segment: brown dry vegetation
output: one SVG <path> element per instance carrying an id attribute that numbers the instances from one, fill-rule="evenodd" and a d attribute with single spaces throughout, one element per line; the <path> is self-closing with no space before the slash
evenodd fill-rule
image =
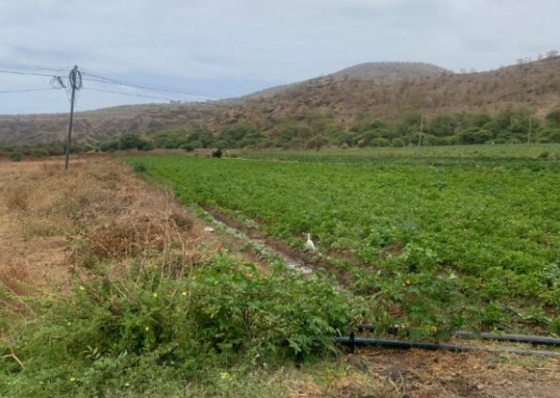
<path id="1" fill-rule="evenodd" d="M 90 269 L 101 260 L 110 259 L 113 268 L 110 272 L 116 277 L 133 259 L 145 264 L 156 258 L 167 268 L 183 269 L 207 260 L 221 245 L 216 238 L 204 232 L 202 224 L 198 221 L 166 191 L 155 188 L 135 177 L 127 167 L 115 161 L 104 159 L 90 159 L 74 162 L 70 170 L 65 173 L 61 161 L 14 163 L 0 163 L 0 280 L 9 291 L 19 294 L 30 294 L 40 289 L 51 291 L 67 291 L 74 277 L 86 278 Z"/>

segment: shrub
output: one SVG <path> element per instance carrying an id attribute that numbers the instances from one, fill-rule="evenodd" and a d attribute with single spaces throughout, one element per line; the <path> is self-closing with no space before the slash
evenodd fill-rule
<path id="1" fill-rule="evenodd" d="M 49 156 L 50 154 L 48 150 L 46 148 L 38 147 L 39 148 L 34 148 L 31 153 L 31 156 L 37 158 L 45 158 Z"/>
<path id="2" fill-rule="evenodd" d="M 6 396 L 44 396 L 76 396 L 78 391 L 87 392 L 96 391 L 98 396 L 104 396 L 107 388 L 125 389 L 124 380 L 139 391 L 148 388 L 154 377 L 174 377 L 185 381 L 196 380 L 211 367 L 234 365 L 234 361 L 253 361 L 257 359 L 268 362 L 281 359 L 303 360 L 317 354 L 332 352 L 334 348 L 334 336 L 351 320 L 356 308 L 364 308 L 364 303 L 342 293 L 337 293 L 331 285 L 318 277 L 304 278 L 281 267 L 276 268 L 271 275 L 262 275 L 253 265 L 236 265 L 224 256 L 211 264 L 198 268 L 186 277 L 176 279 L 165 275 L 158 268 L 133 266 L 129 276 L 111 284 L 104 275 L 78 288 L 74 296 L 55 305 L 35 331 L 22 337 L 13 349 L 26 366 L 25 372 L 18 372 L 17 362 L 0 361 L 0 382 L 10 380 Z M 0 356 L 9 354 L 8 348 L 0 346 Z"/>
<path id="3" fill-rule="evenodd" d="M 403 139 L 397 138 L 393 138 L 395 139 L 391 140 L 391 146 L 394 147 L 404 147 L 405 145 L 405 143 Z"/>
<path id="4" fill-rule="evenodd" d="M 560 317 L 556 317 L 553 322 L 551 328 L 552 332 L 558 336 L 560 336 Z"/>
<path id="5" fill-rule="evenodd" d="M 553 109 L 547 114 L 546 119 L 548 127 L 552 127 L 556 128 L 560 127 L 560 107 L 558 107 Z"/>
<path id="6" fill-rule="evenodd" d="M 19 150 L 14 150 L 9 156 L 12 161 L 17 162 L 21 161 L 23 157 L 23 155 L 21 151 Z"/>
<path id="7" fill-rule="evenodd" d="M 371 141 L 370 145 L 372 146 L 381 147 L 385 147 L 389 146 L 390 141 L 388 139 L 384 138 L 375 138 Z"/>
<path id="8" fill-rule="evenodd" d="M 147 171 L 147 166 L 146 168 L 145 164 L 139 163 L 133 165 L 133 170 L 138 173 L 143 173 Z"/>
<path id="9" fill-rule="evenodd" d="M 218 149 L 214 150 L 211 155 L 214 158 L 221 158 L 223 154 L 222 150 L 219 147 Z"/>
<path id="10" fill-rule="evenodd" d="M 183 144 L 181 147 L 181 149 L 185 150 L 187 152 L 193 152 L 195 150 L 195 146 L 192 144 Z"/>

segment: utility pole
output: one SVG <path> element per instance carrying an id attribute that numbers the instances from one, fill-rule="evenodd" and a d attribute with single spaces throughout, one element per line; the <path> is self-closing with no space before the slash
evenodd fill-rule
<path id="1" fill-rule="evenodd" d="M 529 119 L 529 123 L 528 138 L 528 145 L 531 145 L 531 141 L 532 127 L 533 116 L 531 115 Z"/>
<path id="2" fill-rule="evenodd" d="M 417 148 L 417 154 L 418 156 L 419 152 L 421 144 L 423 133 L 424 118 L 424 114 L 422 112 L 421 119 L 421 123 L 420 127 L 419 138 Z"/>
<path id="3" fill-rule="evenodd" d="M 71 103 L 69 125 L 66 149 L 65 166 L 65 170 L 68 170 L 69 166 L 69 159 L 71 143 L 71 139 L 73 123 L 73 119 L 75 99 L 75 91 L 82 88 L 82 77 L 77 65 L 76 64 L 69 74 L 68 80 L 71 90 Z"/>

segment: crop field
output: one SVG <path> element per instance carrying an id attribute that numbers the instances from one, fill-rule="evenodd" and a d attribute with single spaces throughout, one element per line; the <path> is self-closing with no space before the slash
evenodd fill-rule
<path id="1" fill-rule="evenodd" d="M 458 154 L 455 147 L 416 156 L 412 150 L 310 152 L 271 152 L 242 154 L 237 158 L 218 159 L 184 156 L 128 158 L 128 162 L 169 185 L 184 203 L 205 206 L 259 228 L 268 235 L 288 241 L 295 250 L 304 250 L 304 233 L 310 233 L 318 249 L 313 261 L 328 276 L 338 279 L 348 290 L 367 299 L 378 325 L 399 324 L 411 334 L 424 337 L 459 328 L 560 333 L 560 185 L 560 162 L 554 159 L 555 147 L 495 147 L 464 148 L 469 152 Z"/>

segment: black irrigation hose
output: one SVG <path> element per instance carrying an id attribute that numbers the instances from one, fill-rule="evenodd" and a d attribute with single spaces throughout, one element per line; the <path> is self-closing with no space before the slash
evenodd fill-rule
<path id="1" fill-rule="evenodd" d="M 560 357 L 560 352 L 546 351 L 524 350 L 504 348 L 488 348 L 482 347 L 464 346 L 442 343 L 411 342 L 396 340 L 390 340 L 366 338 L 359 338 L 351 336 L 349 337 L 337 337 L 336 342 L 340 344 L 352 347 L 357 347 L 370 346 L 401 349 L 415 349 L 413 348 L 428 350 L 445 350 L 455 352 L 479 352 L 502 353 L 518 355 L 535 355 Z"/>
<path id="2" fill-rule="evenodd" d="M 464 331 L 453 331 L 453 336 L 462 338 L 473 339 L 480 338 L 484 340 L 490 340 L 506 342 L 510 342 L 527 343 L 539 345 L 556 346 L 560 346 L 560 338 L 555 338 L 542 336 L 532 335 L 508 334 L 484 333 L 476 333 Z"/>
<path id="3" fill-rule="evenodd" d="M 498 341 L 505 342 L 528 343 L 537 345 L 560 346 L 560 338 L 555 338 L 542 336 L 532 335 L 508 334 L 486 333 L 476 333 L 464 331 L 455 331 L 451 334 L 456 337 L 470 339 L 477 339 Z M 356 328 L 360 331 L 375 331 L 376 329 L 375 325 L 358 324 Z M 397 334 L 399 331 L 395 328 L 390 328 L 388 333 Z"/>

